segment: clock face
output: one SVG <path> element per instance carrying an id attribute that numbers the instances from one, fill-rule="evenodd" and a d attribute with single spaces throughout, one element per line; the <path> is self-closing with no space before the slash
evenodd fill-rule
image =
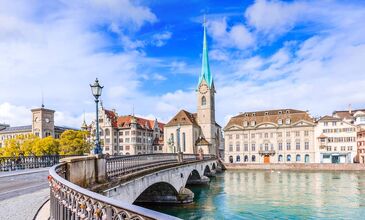
<path id="1" fill-rule="evenodd" d="M 50 121 L 49 117 L 48 119 L 47 117 L 45 120 L 46 123 L 49 123 Z"/>
<path id="2" fill-rule="evenodd" d="M 202 84 L 201 86 L 200 84 L 199 91 L 200 93 L 205 94 L 208 92 L 208 86 L 204 84 Z"/>

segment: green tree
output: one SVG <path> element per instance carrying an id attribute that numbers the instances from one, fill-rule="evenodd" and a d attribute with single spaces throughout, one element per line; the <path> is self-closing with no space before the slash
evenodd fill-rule
<path id="1" fill-rule="evenodd" d="M 22 153 L 26 156 L 36 155 L 35 154 L 34 149 L 33 149 L 35 144 L 41 139 L 37 136 L 32 134 L 30 135 L 29 135 L 25 138 L 24 139 L 22 143 L 20 148 Z"/>
<path id="2" fill-rule="evenodd" d="M 2 156 L 9 157 L 14 157 L 19 156 L 20 153 L 23 153 L 21 149 L 21 146 L 25 138 L 25 136 L 23 135 L 17 135 L 16 137 L 11 139 L 7 139 L 5 142 L 5 146 L 2 149 Z"/>
<path id="3" fill-rule="evenodd" d="M 39 139 L 33 142 L 32 152 L 36 155 L 38 156 L 45 155 L 51 155 L 58 154 L 59 152 L 59 141 L 51 136 L 46 137 L 41 139 Z"/>
<path id="4" fill-rule="evenodd" d="M 59 141 L 59 146 L 61 156 L 62 155 L 82 155 L 80 154 L 90 153 L 91 148 L 91 144 L 87 142 L 86 136 L 87 137 L 89 132 L 85 131 L 81 131 L 67 130 L 61 134 Z"/>

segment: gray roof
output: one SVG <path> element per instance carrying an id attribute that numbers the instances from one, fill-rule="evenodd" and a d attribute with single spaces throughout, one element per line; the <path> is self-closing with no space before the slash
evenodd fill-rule
<path id="1" fill-rule="evenodd" d="M 22 132 L 27 132 L 32 131 L 32 125 L 28 125 L 24 126 L 19 126 L 11 127 L 7 127 L 4 129 L 0 131 L 0 133 L 7 133 Z"/>

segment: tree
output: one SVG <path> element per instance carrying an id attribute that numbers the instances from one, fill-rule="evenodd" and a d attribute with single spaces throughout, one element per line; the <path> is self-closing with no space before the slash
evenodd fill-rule
<path id="1" fill-rule="evenodd" d="M 46 155 L 51 155 L 58 154 L 59 152 L 59 141 L 51 136 L 46 137 L 41 139 L 39 139 L 33 142 L 33 145 L 32 149 L 33 153 L 37 156 Z"/>
<path id="2" fill-rule="evenodd" d="M 25 136 L 23 135 L 17 135 L 17 136 L 11 139 L 8 139 L 5 141 L 5 145 L 2 149 L 2 156 L 9 157 L 14 157 L 19 156 L 20 153 L 22 153 L 21 148 L 21 146 L 25 138 Z"/>
<path id="3" fill-rule="evenodd" d="M 81 155 L 86 153 L 90 153 L 91 148 L 91 144 L 87 141 L 88 132 L 87 131 L 83 131 L 65 130 L 61 135 L 59 141 L 59 151 L 61 155 Z"/>

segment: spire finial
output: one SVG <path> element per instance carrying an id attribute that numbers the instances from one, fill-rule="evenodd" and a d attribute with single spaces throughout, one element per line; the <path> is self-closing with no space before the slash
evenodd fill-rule
<path id="1" fill-rule="evenodd" d="M 41 107 L 44 108 L 44 98 L 43 89 L 41 90 L 41 94 L 42 102 Z"/>

